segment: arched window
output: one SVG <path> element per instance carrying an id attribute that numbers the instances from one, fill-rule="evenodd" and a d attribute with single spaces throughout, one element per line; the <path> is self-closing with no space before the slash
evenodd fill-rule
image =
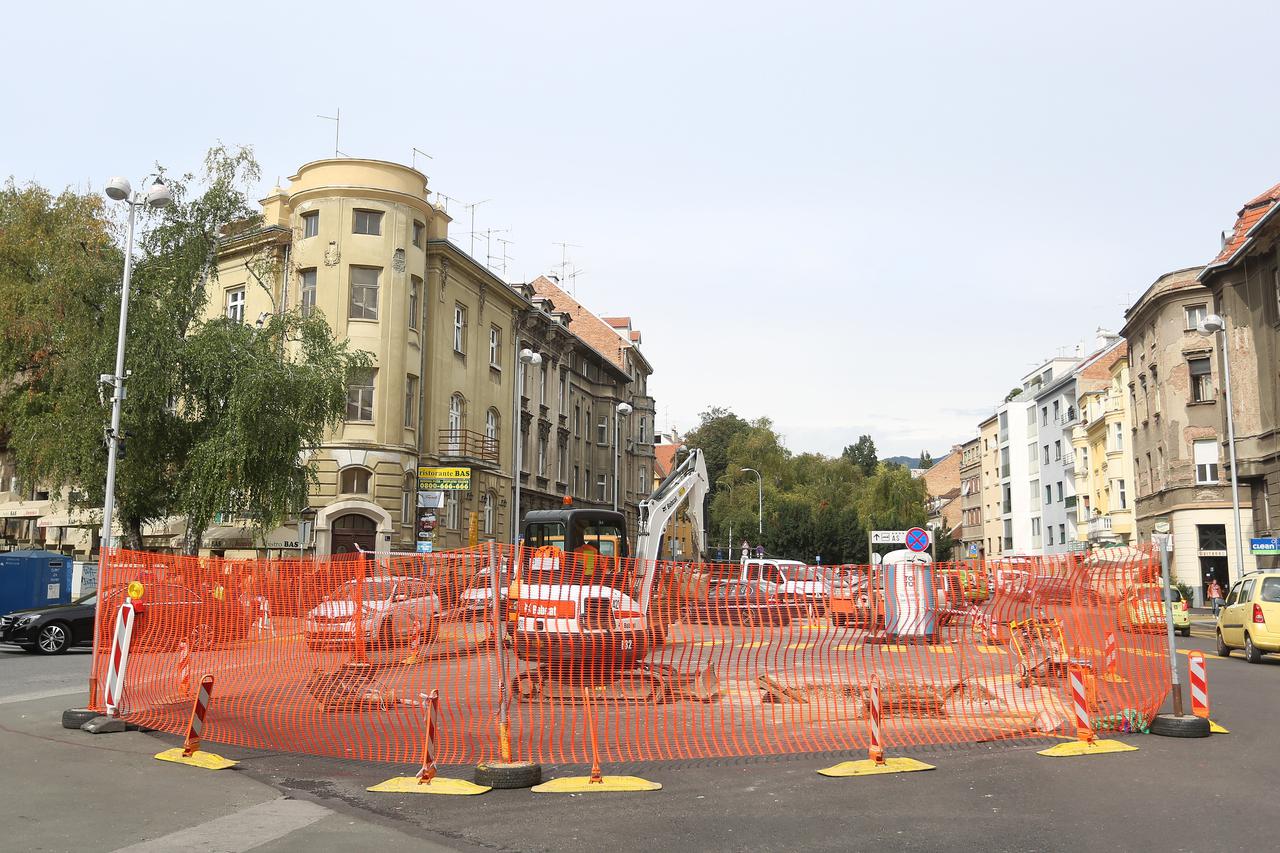
<path id="1" fill-rule="evenodd" d="M 500 416 L 496 409 L 491 408 L 486 412 L 485 433 L 485 447 L 486 455 L 496 455 L 497 450 L 500 425 Z"/>
<path id="2" fill-rule="evenodd" d="M 482 521 L 484 534 L 489 535 L 493 535 L 495 522 L 495 506 L 496 502 L 494 493 L 490 491 L 484 494 L 482 502 Z"/>
<path id="3" fill-rule="evenodd" d="M 342 470 L 339 475 L 339 493 L 344 494 L 366 494 L 370 493 L 371 471 L 363 467 L 353 466 Z"/>
<path id="4" fill-rule="evenodd" d="M 402 525 L 414 524 L 416 512 L 416 475 L 412 472 L 407 472 L 404 477 L 402 500 Z"/>

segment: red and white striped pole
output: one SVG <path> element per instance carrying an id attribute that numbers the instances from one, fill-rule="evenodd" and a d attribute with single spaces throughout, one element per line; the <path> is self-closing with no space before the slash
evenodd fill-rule
<path id="1" fill-rule="evenodd" d="M 198 693 L 194 703 L 190 724 L 182 753 L 183 757 L 190 757 L 199 750 L 201 733 L 210 702 L 214 684 L 213 675 L 207 675 L 202 678 Z"/>
<path id="2" fill-rule="evenodd" d="M 118 612 L 113 634 L 113 640 L 104 690 L 104 703 L 107 716 L 112 717 L 117 715 L 121 702 L 128 658 L 130 642 L 136 615 L 133 599 L 127 595 Z"/>
<path id="3" fill-rule="evenodd" d="M 1077 736 L 1079 740 L 1093 744 L 1095 737 L 1089 712 L 1084 680 L 1083 667 L 1074 664 L 1069 667 L 1069 677 L 1074 708 Z"/>
<path id="4" fill-rule="evenodd" d="M 869 759 L 876 765 L 885 765 L 885 760 L 883 746 L 883 736 L 881 726 L 881 704 L 878 677 L 873 675 L 869 684 L 869 710 L 870 732 Z"/>
<path id="5" fill-rule="evenodd" d="M 1190 679 L 1190 691 L 1193 716 L 1209 719 L 1209 701 L 1207 689 L 1207 676 L 1204 656 L 1202 652 L 1195 650 L 1188 652 L 1188 659 Z"/>
<path id="6" fill-rule="evenodd" d="M 186 697 L 190 692 L 190 663 L 189 644 L 185 641 L 180 641 L 178 645 L 178 652 L 179 658 L 178 663 L 180 695 Z"/>
<path id="7" fill-rule="evenodd" d="M 419 784 L 428 784 L 435 778 L 437 771 L 433 754 L 436 737 L 436 730 L 435 719 L 438 709 L 438 690 L 433 689 L 430 694 L 420 694 L 426 709 L 425 732 L 423 748 L 423 762 L 417 777 Z"/>

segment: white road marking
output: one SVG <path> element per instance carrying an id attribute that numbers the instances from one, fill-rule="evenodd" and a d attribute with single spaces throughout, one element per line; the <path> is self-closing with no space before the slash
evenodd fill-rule
<path id="1" fill-rule="evenodd" d="M 32 701 L 56 697 L 81 694 L 87 698 L 87 691 L 82 685 L 72 688 L 63 688 L 18 694 L 0 698 L 0 705 Z"/>
<path id="2" fill-rule="evenodd" d="M 332 810 L 308 801 L 282 798 L 253 806 L 231 814 L 154 839 L 118 849 L 115 853 L 166 853 L 177 850 L 210 853 L 243 853 L 307 827 L 332 814 Z"/>

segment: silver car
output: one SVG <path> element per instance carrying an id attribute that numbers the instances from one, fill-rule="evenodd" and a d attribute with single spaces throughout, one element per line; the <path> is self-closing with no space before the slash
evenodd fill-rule
<path id="1" fill-rule="evenodd" d="M 350 581 L 337 588 L 307 614 L 304 631 L 308 648 L 315 649 L 328 646 L 354 646 L 357 634 L 357 625 L 365 643 L 389 648 L 410 643 L 416 632 L 424 645 L 434 639 L 441 607 L 440 599 L 421 578 L 398 576 L 381 576 Z"/>

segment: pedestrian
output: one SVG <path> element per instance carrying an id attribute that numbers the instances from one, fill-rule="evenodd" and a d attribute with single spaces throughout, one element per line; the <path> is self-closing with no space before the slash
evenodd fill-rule
<path id="1" fill-rule="evenodd" d="M 1215 577 L 1208 587 L 1207 594 L 1211 602 L 1214 618 L 1218 616 L 1223 597 L 1223 591 L 1221 586 Z"/>

